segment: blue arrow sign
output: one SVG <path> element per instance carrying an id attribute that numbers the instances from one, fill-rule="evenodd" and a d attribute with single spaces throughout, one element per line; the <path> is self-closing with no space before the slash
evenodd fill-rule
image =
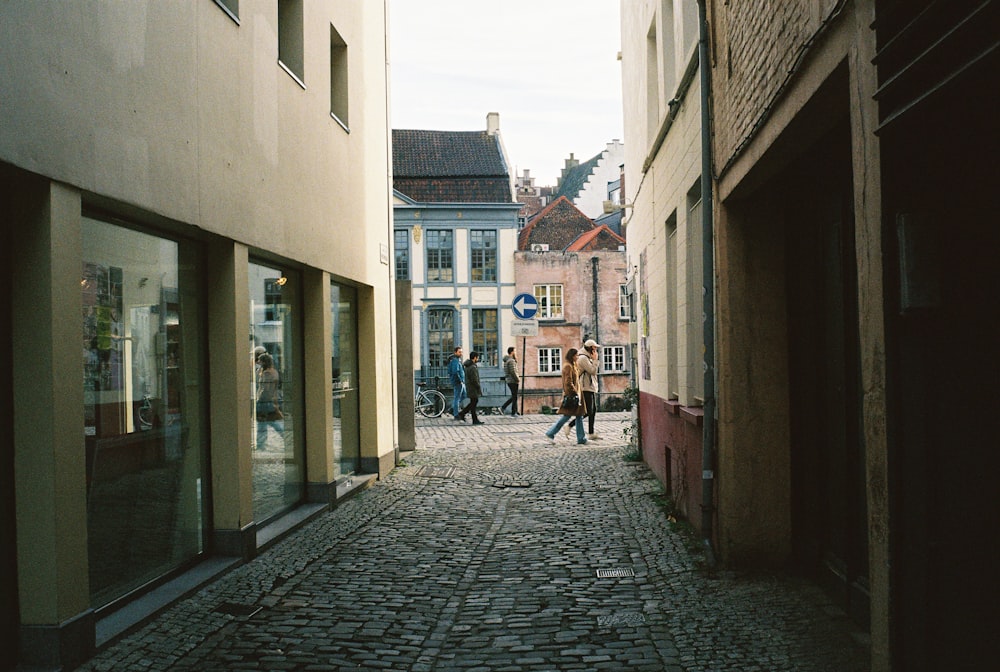
<path id="1" fill-rule="evenodd" d="M 518 319 L 525 320 L 533 319 L 538 311 L 538 300 L 531 294 L 523 293 L 516 296 L 512 304 L 512 309 L 515 315 Z"/>

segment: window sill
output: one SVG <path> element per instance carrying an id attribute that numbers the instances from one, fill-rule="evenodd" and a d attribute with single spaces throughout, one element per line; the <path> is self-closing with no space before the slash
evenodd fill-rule
<path id="1" fill-rule="evenodd" d="M 277 63 L 281 69 L 285 71 L 303 90 L 306 90 L 306 85 L 299 76 L 286 65 L 282 61 L 278 60 Z"/>
<path id="2" fill-rule="evenodd" d="M 342 121 L 335 113 L 331 112 L 330 115 L 333 120 L 342 127 L 344 131 L 350 134 L 350 130 L 349 126 Z"/>

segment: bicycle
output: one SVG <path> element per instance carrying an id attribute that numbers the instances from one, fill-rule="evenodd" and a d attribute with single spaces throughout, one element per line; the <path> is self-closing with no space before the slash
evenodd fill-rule
<path id="1" fill-rule="evenodd" d="M 416 412 L 427 418 L 435 418 L 441 416 L 447 404 L 446 400 L 443 394 L 435 389 L 426 389 L 426 383 L 418 383 L 417 386 L 418 391 L 414 403 Z"/>

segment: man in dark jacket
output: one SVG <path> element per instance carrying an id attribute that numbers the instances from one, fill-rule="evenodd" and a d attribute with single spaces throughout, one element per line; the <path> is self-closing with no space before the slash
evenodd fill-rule
<path id="1" fill-rule="evenodd" d="M 505 375 L 505 381 L 511 393 L 510 397 L 500 408 L 502 414 L 507 406 L 511 406 L 511 416 L 519 415 L 517 411 L 517 400 L 519 385 L 519 378 L 515 348 L 512 346 L 507 348 L 507 354 L 503 359 L 503 367 Z"/>
<path id="2" fill-rule="evenodd" d="M 461 411 L 457 416 L 460 421 L 464 421 L 466 415 L 471 414 L 473 425 L 481 425 L 486 423 L 479 420 L 477 413 L 477 408 L 478 400 L 481 395 L 481 387 L 478 369 L 479 353 L 474 351 L 470 353 L 470 357 L 464 364 L 466 393 L 469 398 L 469 402 Z"/>

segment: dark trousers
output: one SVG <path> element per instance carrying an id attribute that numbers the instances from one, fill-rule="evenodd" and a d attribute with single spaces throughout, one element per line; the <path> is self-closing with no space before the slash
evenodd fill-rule
<path id="1" fill-rule="evenodd" d="M 458 417 L 463 420 L 467 414 L 471 414 L 472 420 L 474 423 L 479 421 L 477 413 L 478 397 L 470 397 L 468 404 L 461 410 Z"/>
<path id="2" fill-rule="evenodd" d="M 582 392 L 584 402 L 587 409 L 587 416 L 588 420 L 589 434 L 595 434 L 596 400 L 595 402 L 596 396 L 594 392 L 586 391 Z M 582 418 L 575 418 L 569 422 L 569 426 L 574 426 L 577 421 L 582 421 Z"/>
<path id="3" fill-rule="evenodd" d="M 519 387 L 519 383 L 512 383 L 508 382 L 507 385 L 511 393 L 510 397 L 501 407 L 501 412 L 510 405 L 513 413 L 517 413 L 517 399 Z"/>

